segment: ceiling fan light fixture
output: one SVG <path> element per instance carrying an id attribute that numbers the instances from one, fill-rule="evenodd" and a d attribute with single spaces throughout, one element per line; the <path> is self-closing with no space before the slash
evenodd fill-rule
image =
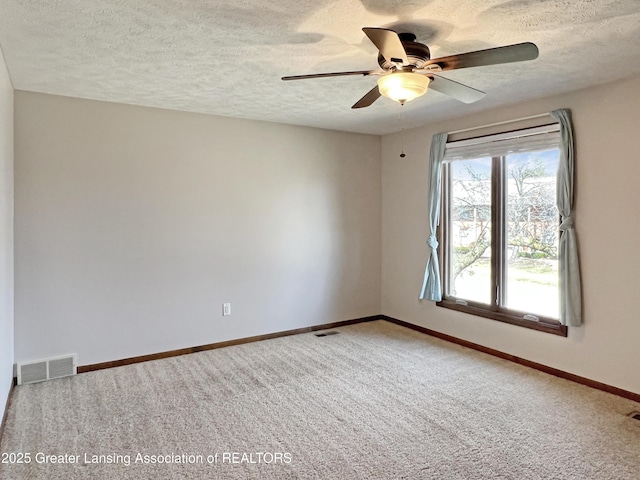
<path id="1" fill-rule="evenodd" d="M 431 80 L 428 76 L 410 72 L 397 72 L 382 76 L 378 80 L 378 87 L 381 94 L 389 98 L 402 104 L 421 96 L 426 93 Z"/>

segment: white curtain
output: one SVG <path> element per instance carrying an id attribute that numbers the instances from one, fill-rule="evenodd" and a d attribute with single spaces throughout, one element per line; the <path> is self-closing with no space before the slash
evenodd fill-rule
<path id="1" fill-rule="evenodd" d="M 420 298 L 439 302 L 442 298 L 442 289 L 438 256 L 438 243 L 436 234 L 439 221 L 441 192 L 442 165 L 444 157 L 448 134 L 444 133 L 440 133 L 433 136 L 430 149 L 429 205 L 429 219 L 430 235 L 427 242 L 430 249 L 429 256 L 426 267 L 424 277 Z"/>
<path id="2" fill-rule="evenodd" d="M 560 306 L 560 321 L 563 325 L 578 326 L 582 325 L 582 307 L 581 284 L 577 237 L 574 226 L 573 200 L 574 196 L 574 143 L 570 111 L 566 109 L 554 110 L 551 114 L 560 124 L 561 143 L 560 148 L 560 156 L 557 177 L 557 206 L 560 215 L 559 260 Z"/>

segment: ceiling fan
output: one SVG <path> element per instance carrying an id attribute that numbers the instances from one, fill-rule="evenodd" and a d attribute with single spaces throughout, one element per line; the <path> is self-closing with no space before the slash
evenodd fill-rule
<path id="1" fill-rule="evenodd" d="M 366 28 L 361 29 L 379 50 L 378 61 L 381 70 L 363 71 L 353 71 L 286 76 L 281 80 L 292 80 L 353 75 L 380 76 L 376 85 L 350 108 L 359 108 L 368 107 L 382 95 L 397 101 L 402 104 L 425 94 L 429 87 L 434 90 L 466 103 L 472 103 L 484 97 L 484 92 L 436 74 L 448 70 L 532 60 L 538 58 L 538 49 L 535 44 L 528 42 L 487 49 L 433 59 L 430 58 L 430 50 L 426 45 L 416 42 L 416 36 L 411 33 L 398 33 L 388 28 Z"/>

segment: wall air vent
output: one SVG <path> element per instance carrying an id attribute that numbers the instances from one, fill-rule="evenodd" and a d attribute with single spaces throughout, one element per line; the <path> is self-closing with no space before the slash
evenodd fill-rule
<path id="1" fill-rule="evenodd" d="M 76 355 L 74 354 L 32 362 L 22 362 L 17 364 L 17 381 L 18 385 L 33 383 L 74 375 L 77 373 Z"/>
<path id="2" fill-rule="evenodd" d="M 327 332 L 316 333 L 315 336 L 318 337 L 324 337 L 329 336 L 336 335 L 340 333 L 339 331 L 325 331 Z"/>

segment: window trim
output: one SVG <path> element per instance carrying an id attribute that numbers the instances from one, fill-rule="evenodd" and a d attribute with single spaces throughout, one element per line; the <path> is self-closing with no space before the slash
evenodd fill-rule
<path id="1" fill-rule="evenodd" d="M 568 327 L 560 324 L 556 319 L 547 319 L 544 317 L 538 317 L 539 321 L 525 319 L 524 315 L 517 315 L 500 311 L 495 311 L 482 307 L 475 306 L 472 302 L 467 302 L 467 305 L 463 305 L 456 302 L 450 298 L 445 297 L 440 301 L 435 303 L 437 306 L 453 310 L 510 324 L 526 328 L 566 337 L 568 336 Z"/>
<path id="2" fill-rule="evenodd" d="M 446 267 L 449 263 L 449 253 L 445 247 L 449 244 L 450 239 L 451 223 L 451 215 L 446 215 L 446 209 L 449 204 L 450 190 L 450 166 L 453 161 L 443 162 L 442 171 L 440 211 L 441 224 L 438 232 L 440 264 L 440 270 L 442 281 L 442 301 L 435 302 L 437 306 L 518 326 L 566 337 L 569 329 L 558 320 L 540 315 L 535 315 L 537 320 L 525 318 L 529 313 L 501 307 L 504 302 L 504 292 L 498 291 L 499 285 L 504 285 L 504 256 L 506 239 L 505 208 L 506 185 L 505 164 L 507 154 L 492 158 L 491 206 L 492 225 L 491 250 L 496 253 L 496 260 L 491 262 L 491 291 L 495 302 L 490 306 L 472 301 L 459 299 L 447 295 L 447 290 L 450 283 L 450 272 Z"/>

